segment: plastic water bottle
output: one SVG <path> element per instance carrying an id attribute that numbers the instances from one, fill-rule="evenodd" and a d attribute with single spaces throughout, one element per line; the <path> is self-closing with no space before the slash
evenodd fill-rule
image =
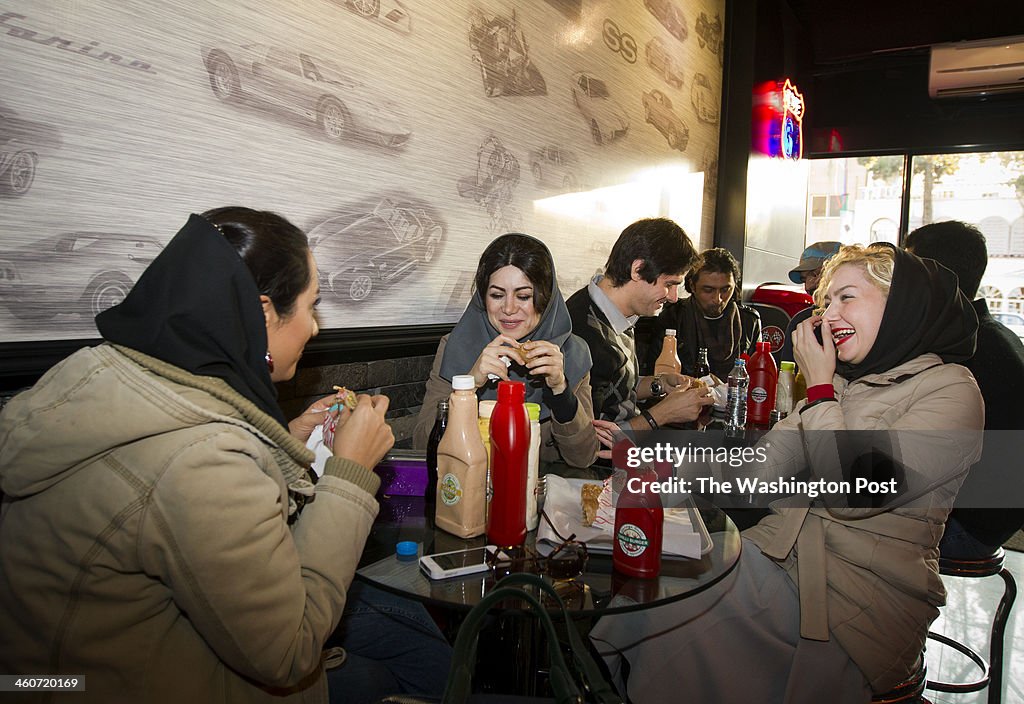
<path id="1" fill-rule="evenodd" d="M 749 383 L 749 377 L 747 373 L 745 360 L 737 357 L 733 369 L 728 378 L 727 415 L 727 431 L 737 431 L 745 429 L 747 417 L 747 395 Z"/>

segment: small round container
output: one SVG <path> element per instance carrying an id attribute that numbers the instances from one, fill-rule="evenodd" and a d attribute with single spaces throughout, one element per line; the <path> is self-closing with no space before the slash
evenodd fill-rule
<path id="1" fill-rule="evenodd" d="M 399 561 L 413 561 L 417 559 L 418 553 L 418 543 L 411 541 L 402 541 L 397 543 L 396 548 L 396 556 Z"/>

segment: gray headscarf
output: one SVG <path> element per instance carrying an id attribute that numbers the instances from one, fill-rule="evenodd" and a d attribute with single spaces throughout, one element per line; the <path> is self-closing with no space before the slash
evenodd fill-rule
<path id="1" fill-rule="evenodd" d="M 537 239 L 520 233 L 510 233 L 515 236 L 529 239 L 541 246 L 551 263 L 552 276 L 550 298 L 537 327 L 526 335 L 523 339 L 548 341 L 560 346 L 564 360 L 564 373 L 570 390 L 575 387 L 593 365 L 589 347 L 582 339 L 572 334 L 571 320 L 563 297 L 557 286 L 553 260 L 547 247 Z M 449 381 L 455 375 L 468 373 L 478 358 L 482 349 L 500 333 L 489 320 L 484 302 L 478 290 L 474 290 L 473 296 L 461 318 L 449 336 L 440 368 L 441 377 Z M 542 420 L 551 414 L 542 399 L 546 387 L 543 377 L 527 375 L 527 369 L 513 362 L 508 371 L 509 380 L 523 381 L 526 385 L 526 401 L 540 404 Z M 497 381 L 489 381 L 477 395 L 483 399 L 496 399 Z"/>

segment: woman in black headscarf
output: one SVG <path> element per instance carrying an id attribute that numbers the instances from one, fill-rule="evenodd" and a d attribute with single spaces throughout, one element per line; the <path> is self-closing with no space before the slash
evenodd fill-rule
<path id="1" fill-rule="evenodd" d="M 545 244 L 527 235 L 512 233 L 496 238 L 482 253 L 475 277 L 475 292 L 469 305 L 451 334 L 441 338 L 414 433 L 414 445 L 424 448 L 435 419 L 437 403 L 451 394 L 451 380 L 454 375 L 473 374 L 480 399 L 496 399 L 497 380 L 517 380 L 526 383 L 526 401 L 541 405 L 542 458 L 548 460 L 559 457 L 572 466 L 587 467 L 596 459 L 599 443 L 592 425 L 593 413 L 589 376 L 592 361 L 586 343 L 572 333 L 568 310 L 557 285 L 552 257 Z"/>
<path id="2" fill-rule="evenodd" d="M 671 606 L 647 610 L 634 616 L 603 618 L 591 635 L 616 670 L 622 657 L 630 663 L 628 693 L 633 702 L 663 701 L 678 688 L 681 667 L 688 694 L 696 700 L 863 704 L 907 678 L 919 663 L 928 629 L 946 598 L 937 569 L 938 543 L 954 497 L 968 469 L 980 455 L 984 408 L 974 377 L 956 362 L 972 357 L 978 319 L 950 270 L 887 244 L 845 247 L 825 266 L 816 299 L 823 311 L 800 325 L 793 336 L 796 359 L 808 381 L 808 396 L 760 441 L 765 460 L 734 470 L 717 467 L 728 478 L 876 481 L 876 490 L 815 495 L 810 489 L 773 506 L 774 512 L 745 533 L 740 563 L 719 588 Z M 679 472 L 688 477 L 706 473 L 707 467 L 683 466 Z"/>
<path id="3" fill-rule="evenodd" d="M 194 214 L 144 272 L 123 302 L 96 317 L 105 344 L 76 352 L 7 404 L 0 416 L 0 486 L 5 497 L 0 522 L 0 668 L 4 672 L 71 672 L 87 676 L 91 702 L 250 702 L 273 698 L 327 701 L 322 646 L 340 620 L 357 563 L 377 510 L 378 478 L 371 470 L 393 444 L 384 396 L 359 396 L 354 410 L 341 410 L 331 458 L 315 487 L 308 472 L 314 454 L 304 446 L 312 428 L 324 419 L 335 397 L 321 399 L 289 426 L 277 405 L 274 382 L 291 378 L 305 343 L 318 332 L 315 309 L 319 294 L 316 265 L 303 232 L 276 214 L 235 207 Z"/>

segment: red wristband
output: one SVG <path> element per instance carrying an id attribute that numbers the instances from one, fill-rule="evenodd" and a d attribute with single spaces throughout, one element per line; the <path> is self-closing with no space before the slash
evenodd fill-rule
<path id="1" fill-rule="evenodd" d="M 830 384 L 820 384 L 807 388 L 807 400 L 809 404 L 822 399 L 835 399 L 834 387 Z"/>

